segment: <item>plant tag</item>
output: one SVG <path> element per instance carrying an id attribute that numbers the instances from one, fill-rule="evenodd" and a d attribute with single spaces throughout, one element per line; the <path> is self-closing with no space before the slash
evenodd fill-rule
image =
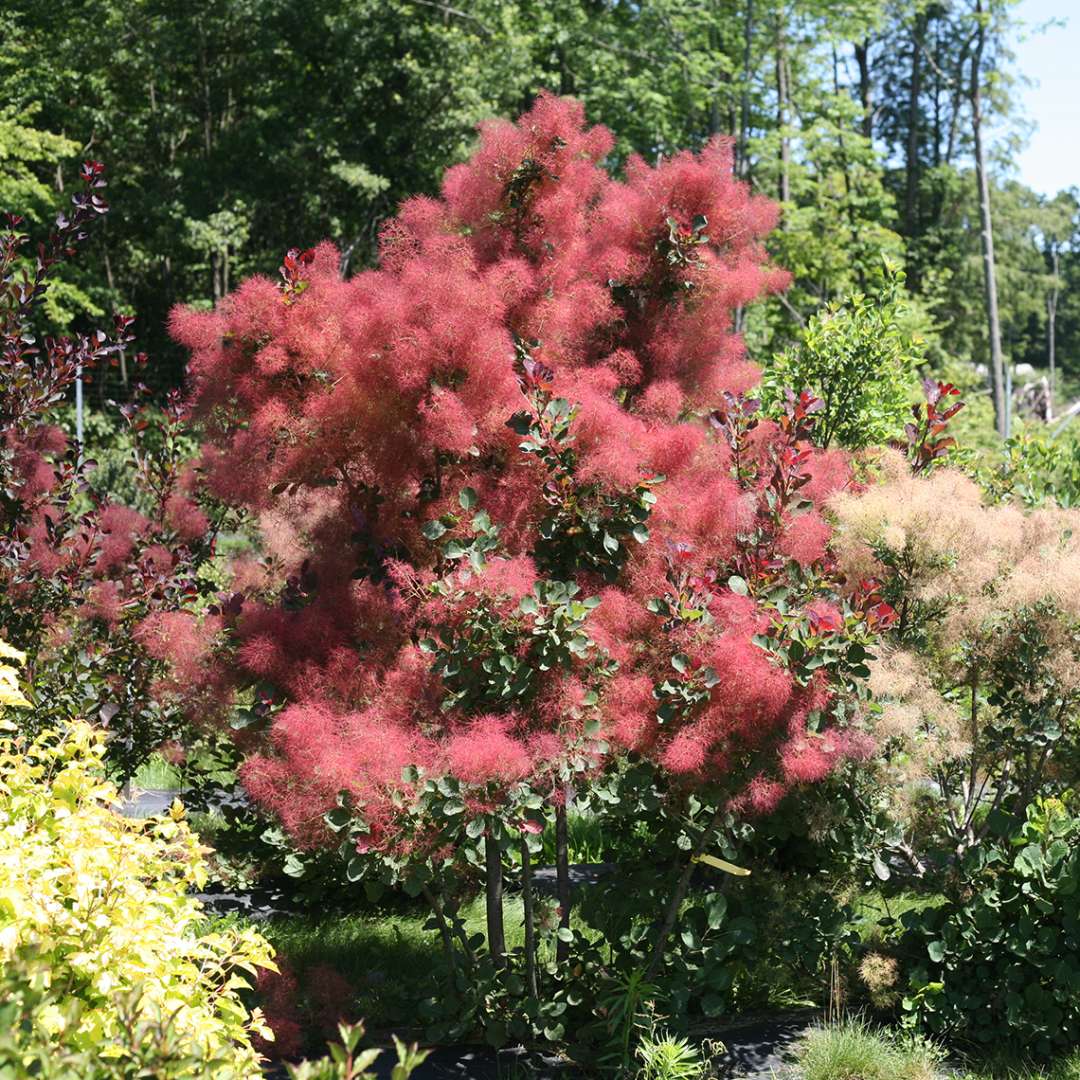
<path id="1" fill-rule="evenodd" d="M 699 856 L 695 856 L 693 861 L 697 862 L 701 862 L 714 867 L 735 876 L 750 876 L 751 870 L 737 866 L 727 861 L 711 855 L 704 854 Z"/>

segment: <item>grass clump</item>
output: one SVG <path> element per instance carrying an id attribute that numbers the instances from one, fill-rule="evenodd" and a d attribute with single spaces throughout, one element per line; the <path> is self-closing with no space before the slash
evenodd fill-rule
<path id="1" fill-rule="evenodd" d="M 1065 1057 L 1058 1058 L 1048 1065 L 1040 1066 L 1020 1061 L 1014 1057 L 1004 1056 L 968 1063 L 966 1068 L 957 1074 L 959 1080 L 1080 1080 L 1080 1051 L 1075 1051 Z"/>
<path id="2" fill-rule="evenodd" d="M 936 1080 L 940 1075 L 941 1054 L 929 1044 L 902 1039 L 886 1031 L 875 1028 L 861 1020 L 854 1019 L 838 1024 L 818 1028 L 810 1032 L 801 1047 L 798 1057 L 798 1075 L 804 1080 Z"/>
<path id="3" fill-rule="evenodd" d="M 154 753 L 138 769 L 133 780 L 133 787 L 140 790 L 152 790 L 179 791 L 183 787 L 181 774 L 179 770 L 158 753 Z"/>

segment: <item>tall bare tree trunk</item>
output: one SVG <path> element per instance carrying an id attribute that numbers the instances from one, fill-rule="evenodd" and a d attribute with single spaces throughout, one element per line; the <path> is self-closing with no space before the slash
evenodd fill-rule
<path id="1" fill-rule="evenodd" d="M 778 187 L 778 198 L 784 208 L 790 201 L 790 140 L 786 131 L 788 120 L 787 110 L 789 91 L 787 83 L 786 18 L 785 4 L 781 3 L 777 13 L 775 71 L 777 99 L 776 116 L 777 127 L 780 141 L 779 150 L 780 173 Z"/>
<path id="2" fill-rule="evenodd" d="M 854 54 L 859 73 L 859 97 L 862 113 L 861 130 L 864 137 L 871 141 L 873 137 L 873 88 L 870 65 L 870 39 L 865 37 L 864 41 L 853 43 Z"/>
<path id="3" fill-rule="evenodd" d="M 983 0 L 976 0 L 975 9 L 977 24 L 975 47 L 972 55 L 969 93 L 975 154 L 975 164 L 981 227 L 981 240 L 984 274 L 984 289 L 990 351 L 991 370 L 996 429 L 1000 438 L 1009 438 L 1009 411 L 1006 397 L 1005 376 L 999 316 L 989 183 L 983 134 L 981 70 L 986 38 Z"/>
<path id="4" fill-rule="evenodd" d="M 843 176 L 848 218 L 851 234 L 852 248 L 858 238 L 858 223 L 852 193 L 851 170 L 846 150 L 843 125 L 841 123 L 838 127 L 838 143 L 839 155 Z M 836 46 L 831 48 L 834 96 L 838 101 L 841 95 L 838 66 L 839 61 Z M 860 259 L 857 265 L 857 278 L 860 291 L 866 291 L 866 271 Z"/>
<path id="5" fill-rule="evenodd" d="M 721 66 L 717 76 L 709 106 L 708 130 L 710 137 L 720 134 L 723 129 L 720 85 L 730 79 L 730 74 Z M 714 17 L 709 28 L 709 47 L 712 54 L 718 57 L 724 58 L 723 44 L 718 27 L 718 6 L 714 4 Z M 734 132 L 733 124 L 730 131 Z"/>
<path id="6" fill-rule="evenodd" d="M 115 297 L 115 290 L 114 281 L 109 254 L 108 246 L 106 245 L 104 253 L 104 262 L 106 273 L 106 279 L 111 294 Z M 121 378 L 125 393 L 127 390 L 129 381 L 126 360 L 126 350 L 123 348 L 119 348 L 119 359 Z M 106 380 L 103 376 L 100 381 L 100 385 L 104 386 Z"/>
<path id="7" fill-rule="evenodd" d="M 750 89 L 754 11 L 754 0 L 747 0 L 744 25 L 743 81 L 741 90 L 740 123 L 735 165 L 735 174 L 745 179 L 748 174 L 748 159 L 747 144 L 749 129 Z"/>
<path id="8" fill-rule="evenodd" d="M 908 92 L 908 124 L 905 165 L 905 182 L 904 223 L 908 239 L 915 237 L 917 230 L 918 190 L 920 177 L 919 140 L 921 118 L 920 103 L 922 88 L 922 41 L 927 23 L 927 15 L 921 11 L 916 17 L 911 37 L 911 68 Z"/>
<path id="9" fill-rule="evenodd" d="M 1056 343 L 1056 315 L 1058 302 L 1060 282 L 1059 274 L 1060 262 L 1059 252 L 1055 243 L 1051 249 L 1052 271 L 1052 278 L 1050 290 L 1047 296 L 1047 351 L 1049 374 L 1049 403 L 1047 420 L 1052 419 L 1055 395 Z"/>
<path id="10" fill-rule="evenodd" d="M 744 46 L 739 128 L 734 165 L 735 175 L 749 182 L 748 142 L 750 119 L 750 89 L 752 58 L 752 46 L 754 22 L 754 0 L 746 0 L 746 6 L 744 24 Z M 745 323 L 745 310 L 740 304 L 733 314 L 733 329 L 735 333 L 742 333 Z"/>

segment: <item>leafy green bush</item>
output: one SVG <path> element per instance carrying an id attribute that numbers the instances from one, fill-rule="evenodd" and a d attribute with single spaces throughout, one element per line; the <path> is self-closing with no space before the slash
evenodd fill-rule
<path id="1" fill-rule="evenodd" d="M 664 969 L 653 978 L 652 998 L 675 1030 L 742 1011 L 820 1001 L 827 991 L 831 958 L 844 957 L 858 945 L 849 898 L 873 873 L 877 828 L 872 791 L 865 790 L 864 769 L 852 767 L 783 802 L 774 812 L 751 821 L 727 818 L 708 852 L 752 872 L 738 877 L 707 864 L 699 865 L 680 910 L 678 924 L 666 952 Z M 654 854 L 692 843 L 702 811 L 689 820 L 664 799 L 647 765 L 639 763 L 622 771 L 597 793 L 604 801 L 605 858 L 618 857 L 618 869 L 584 891 L 575 910 L 590 935 L 604 942 L 605 968 L 626 975 L 648 967 L 651 927 L 673 876 L 672 865 Z M 576 1029 L 582 1038 L 593 1030 L 585 1021 Z"/>
<path id="2" fill-rule="evenodd" d="M 915 382 L 915 370 L 923 358 L 923 341 L 908 330 L 905 320 L 907 312 L 903 294 L 904 273 L 887 266 L 882 286 L 874 296 L 856 292 L 810 317 L 799 344 L 774 357 L 763 375 L 761 392 L 766 411 L 773 415 L 781 409 L 787 392 L 811 391 L 825 402 L 814 429 L 815 442 L 826 448 L 832 443 L 853 449 L 882 444 L 901 435 Z"/>
<path id="3" fill-rule="evenodd" d="M 27 1063 L 38 1062 L 54 1076 L 250 1077 L 259 1075 L 259 1060 L 250 1035 L 267 1031 L 257 1010 L 250 1014 L 240 998 L 247 986 L 243 975 L 272 965 L 270 945 L 253 929 L 205 932 L 201 906 L 187 892 L 206 881 L 198 844 L 186 825 L 179 803 L 166 817 L 135 823 L 115 813 L 116 787 L 104 780 L 104 737 L 79 721 L 60 734 L 48 731 L 30 742 L 0 715 L 0 1000 L 5 1000 L 7 1041 L 0 1045 L 0 1076 L 39 1075 Z M 79 1071 L 82 1054 L 93 1054 L 94 1072 Z M 161 1062 L 147 1064 L 148 1047 L 157 1047 Z"/>
<path id="4" fill-rule="evenodd" d="M 999 454 L 984 457 L 976 471 L 976 479 L 994 502 L 1011 502 L 1028 507 L 1038 507 L 1050 502 L 1066 508 L 1080 507 L 1080 441 L 1066 433 L 1054 439 L 1041 432 L 1023 429 L 1006 441 Z"/>
<path id="5" fill-rule="evenodd" d="M 83 453 L 95 463 L 86 475 L 87 487 L 101 499 L 120 503 L 151 517 L 157 508 L 155 492 L 144 482 L 137 464 L 140 457 L 172 458 L 181 463 L 193 460 L 199 452 L 199 443 L 191 428 L 170 426 L 165 411 L 152 404 L 143 404 L 138 420 L 148 422 L 136 431 L 132 420 L 126 419 L 116 404 L 112 402 L 105 410 L 87 407 L 84 413 Z M 75 407 L 66 403 L 55 411 L 55 421 L 71 438 L 76 431 Z"/>
<path id="6" fill-rule="evenodd" d="M 1063 1057 L 1057 1057 L 1043 1066 L 1035 1065 L 1021 1052 L 1006 1049 L 989 1057 L 980 1057 L 965 1063 L 965 1071 L 956 1073 L 957 1080 L 1080 1080 L 1080 1051 L 1075 1051 Z"/>
<path id="7" fill-rule="evenodd" d="M 969 886 L 964 900 L 904 913 L 904 947 L 915 958 L 910 973 L 910 989 L 902 1004 L 910 1017 L 933 1033 L 949 1034 L 987 1047 L 1000 1039 L 1003 1031 L 1033 1055 L 1045 1058 L 1057 1049 L 1073 1047 L 1080 1041 L 1080 909 L 1076 903 L 1080 884 L 1080 818 L 1069 806 L 1069 800 L 1038 798 L 1028 807 L 1025 821 L 1018 828 L 997 811 L 991 824 L 995 841 L 974 847 L 964 857 Z"/>

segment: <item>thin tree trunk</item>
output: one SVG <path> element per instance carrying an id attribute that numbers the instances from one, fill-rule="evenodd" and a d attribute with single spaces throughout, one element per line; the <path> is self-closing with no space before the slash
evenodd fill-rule
<path id="1" fill-rule="evenodd" d="M 423 889 L 423 895 L 430 905 L 443 945 L 452 977 L 457 975 L 457 961 L 450 929 L 446 921 L 441 901 L 426 885 Z"/>
<path id="2" fill-rule="evenodd" d="M 569 869 L 568 830 L 566 802 L 565 798 L 555 807 L 556 845 L 556 866 L 557 894 L 560 910 L 560 928 L 570 929 L 571 903 L 571 893 Z M 556 945 L 556 961 L 561 964 L 569 960 L 569 943 L 559 938 Z"/>
<path id="3" fill-rule="evenodd" d="M 853 44 L 855 58 L 859 73 L 859 97 L 862 113 L 861 130 L 864 137 L 868 140 L 873 140 L 873 88 L 871 74 L 869 53 L 870 41 L 868 37 L 861 42 L 857 42 Z"/>
<path id="4" fill-rule="evenodd" d="M 451 924 L 452 931 L 459 941 L 465 958 L 468 969 L 474 969 L 476 965 L 476 956 L 468 934 L 460 919 L 455 918 Z"/>
<path id="5" fill-rule="evenodd" d="M 944 164 L 951 165 L 958 149 L 959 141 L 959 123 L 967 80 L 965 73 L 970 49 L 974 42 L 974 33 L 963 42 L 956 58 L 955 75 L 948 80 L 952 90 L 950 100 L 950 110 Z"/>
<path id="6" fill-rule="evenodd" d="M 503 915 L 503 873 L 501 851 L 498 841 L 489 833 L 485 841 L 486 883 L 486 913 L 488 944 L 489 951 L 497 967 L 505 966 L 506 954 Z"/>
<path id="7" fill-rule="evenodd" d="M 735 175 L 749 182 L 749 172 L 748 143 L 750 120 L 750 93 L 752 62 L 752 48 L 754 21 L 754 0 L 746 0 L 744 28 L 743 70 L 740 109 L 740 121 L 734 166 Z M 733 319 L 733 331 L 738 334 L 744 330 L 745 314 L 743 306 L 739 305 L 736 309 Z"/>
<path id="8" fill-rule="evenodd" d="M 920 103 L 922 84 L 922 38 L 925 32 L 927 16 L 924 12 L 916 16 L 914 29 L 911 38 L 911 71 L 909 85 L 907 119 L 908 125 L 905 166 L 906 174 L 904 213 L 905 230 L 909 239 L 916 237 L 918 226 L 917 216 L 920 169 L 919 157 Z"/>
<path id="9" fill-rule="evenodd" d="M 933 60 L 932 64 L 933 72 L 933 119 L 932 160 L 934 169 L 939 167 L 941 163 L 942 125 L 942 108 L 941 104 L 943 71 L 941 55 L 941 39 L 939 23 L 935 20 L 934 29 Z M 940 212 L 936 206 L 935 215 Z"/>
<path id="10" fill-rule="evenodd" d="M 720 84 L 724 79 L 724 72 L 720 71 L 717 77 L 717 84 L 714 88 L 711 98 L 709 108 L 708 130 L 710 137 L 720 134 L 722 130 Z M 711 53 L 723 58 L 723 46 L 718 29 L 718 21 L 715 17 L 709 29 L 709 44 Z"/>
<path id="11" fill-rule="evenodd" d="M 749 174 L 747 145 L 749 129 L 750 89 L 754 8 L 754 0 L 747 0 L 744 27 L 743 82 L 741 92 L 740 125 L 735 166 L 735 174 L 745 179 Z"/>
<path id="12" fill-rule="evenodd" d="M 1058 275 L 1060 262 L 1058 251 L 1055 244 L 1051 250 L 1052 270 L 1052 280 L 1050 290 L 1047 297 L 1047 350 L 1049 374 L 1049 396 L 1047 420 L 1052 420 L 1055 395 L 1056 343 L 1056 315 L 1058 300 L 1060 279 Z"/>
<path id="13" fill-rule="evenodd" d="M 659 970 L 663 959 L 665 945 L 676 923 L 681 905 L 687 891 L 697 858 L 704 852 L 723 814 L 722 804 L 716 810 L 701 833 L 679 878 L 675 889 L 668 903 L 645 977 L 645 982 L 652 982 Z"/>
<path id="14" fill-rule="evenodd" d="M 527 835 L 523 834 L 521 841 L 523 907 L 524 911 L 524 942 L 526 983 L 530 996 L 534 999 L 538 999 L 538 989 L 536 963 L 536 942 L 534 912 L 532 867 Z"/>
<path id="15" fill-rule="evenodd" d="M 790 202 L 790 140 L 786 132 L 788 120 L 787 109 L 789 92 L 787 83 L 785 22 L 786 16 L 785 6 L 781 3 L 777 15 L 775 72 L 777 99 L 776 121 L 780 141 L 779 150 L 780 173 L 778 187 L 778 198 L 784 208 Z"/>
<path id="16" fill-rule="evenodd" d="M 222 298 L 220 285 L 219 262 L 219 254 L 217 250 L 212 250 L 209 254 L 209 269 L 211 289 L 211 296 L 215 307 Z"/>
<path id="17" fill-rule="evenodd" d="M 978 22 L 975 47 L 972 56 L 969 94 L 971 107 L 980 218 L 984 281 L 985 304 L 988 328 L 994 408 L 997 434 L 1003 439 L 1009 436 L 1008 403 L 1006 399 L 1005 376 L 998 305 L 989 182 L 982 126 L 981 64 L 985 46 L 986 30 L 983 20 L 983 0 L 976 0 L 975 11 Z"/>
<path id="18" fill-rule="evenodd" d="M 852 194 L 851 173 L 850 164 L 847 156 L 843 125 L 841 122 L 838 126 L 838 149 L 843 176 L 848 219 L 851 232 L 852 250 L 858 238 L 858 223 Z M 840 90 L 837 49 L 834 45 L 831 50 L 834 88 L 834 97 L 838 102 L 840 98 Z M 865 270 L 862 260 L 858 260 L 856 276 L 861 292 L 866 290 Z"/>
<path id="19" fill-rule="evenodd" d="M 108 246 L 106 245 L 104 253 L 104 262 L 106 273 L 107 284 L 111 293 L 115 298 L 115 292 L 114 279 L 111 267 L 111 263 L 109 255 Z M 128 375 L 126 361 L 126 350 L 123 348 L 119 348 L 119 359 L 122 384 L 126 392 L 128 385 Z M 103 385 L 105 381 L 103 377 L 101 381 Z"/>
<path id="20" fill-rule="evenodd" d="M 565 49 L 561 46 L 557 49 L 557 55 L 559 67 L 560 95 L 564 96 L 576 93 L 575 81 L 566 61 Z"/>

